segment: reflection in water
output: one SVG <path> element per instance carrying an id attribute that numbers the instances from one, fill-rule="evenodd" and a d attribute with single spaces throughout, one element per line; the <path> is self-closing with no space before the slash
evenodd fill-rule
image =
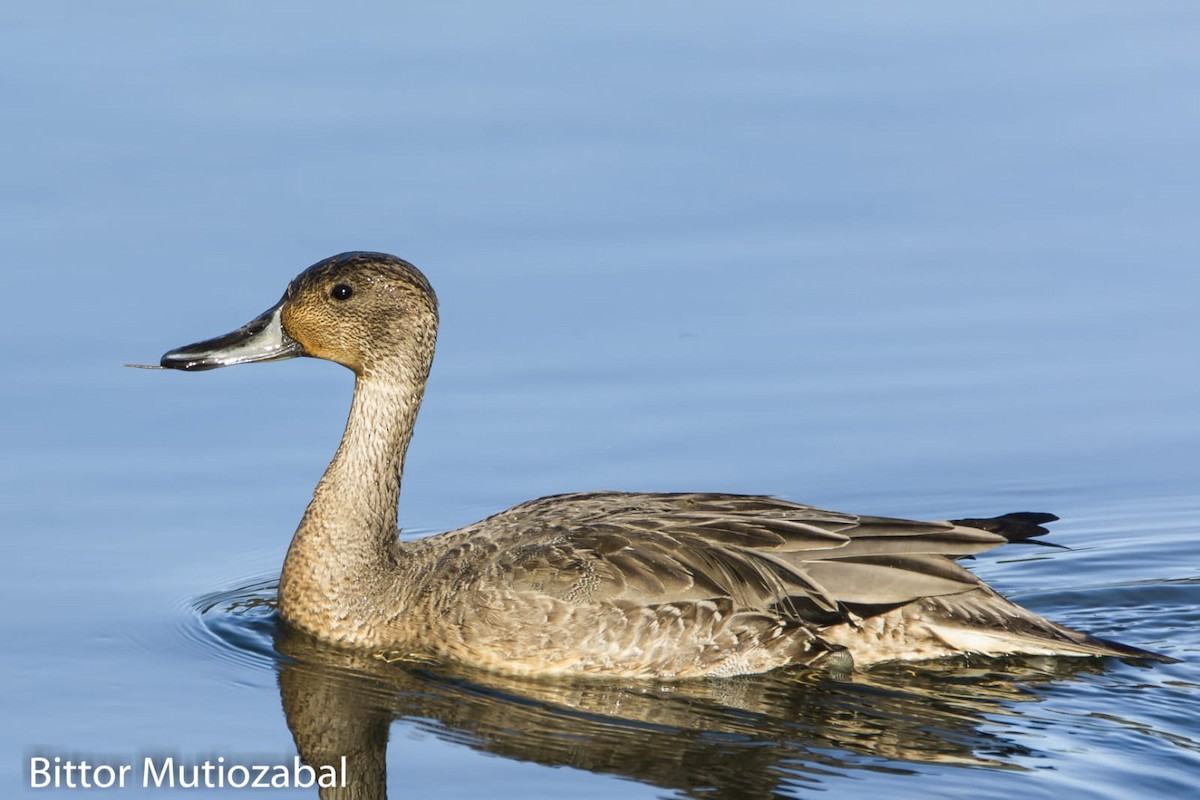
<path id="1" fill-rule="evenodd" d="M 201 605 L 206 625 L 228 645 L 278 663 L 282 704 L 299 752 L 310 765 L 336 764 L 346 754 L 353 785 L 344 790 L 324 790 L 323 797 L 378 798 L 386 797 L 386 750 L 390 723 L 399 717 L 446 740 L 510 758 L 621 776 L 699 797 L 769 798 L 819 784 L 824 776 L 854 770 L 905 771 L 904 762 L 1016 769 L 1015 757 L 1031 755 L 1028 749 L 989 730 L 987 715 L 1017 715 L 1015 704 L 1038 701 L 1032 687 L 1104 666 L 1099 660 L 1035 658 L 888 666 L 842 678 L 824 673 L 791 671 L 733 679 L 630 685 L 598 681 L 514 679 L 462 668 L 418 663 L 388 663 L 368 655 L 335 649 L 277 625 L 271 602 L 273 586 L 259 584 L 246 591 L 210 597 Z"/>

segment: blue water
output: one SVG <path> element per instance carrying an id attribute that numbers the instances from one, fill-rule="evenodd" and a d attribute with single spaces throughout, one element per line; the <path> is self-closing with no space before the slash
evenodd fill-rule
<path id="1" fill-rule="evenodd" d="M 0 493 L 10 554 L 2 592 L 5 709 L 0 766 L 5 796 L 29 794 L 28 757 L 75 754 L 119 764 L 149 753 L 290 759 L 297 727 L 385 752 L 391 797 L 1181 797 L 1200 780 L 1200 433 L 1198 200 L 1200 9 L 1185 3 L 1056 3 L 1051 7 L 865 3 L 851 9 L 795 3 L 365 3 L 341 10 L 319 3 L 59 3 L 0 8 L 0 70 L 5 77 L 0 227 L 5 242 Z M 524 684 L 409 665 L 361 664 L 287 639 L 272 615 L 273 582 L 294 526 L 341 433 L 353 376 L 336 365 L 306 360 L 185 375 L 122 370 L 124 361 L 154 362 L 164 350 L 234 328 L 274 303 L 291 275 L 322 257 L 351 248 L 392 251 L 422 266 L 440 295 L 444 328 L 406 473 L 400 523 L 411 536 L 455 527 L 537 495 L 591 488 L 760 492 L 858 513 L 937 518 L 1044 509 L 1061 515 L 1052 538 L 1070 550 L 1004 548 L 971 564 L 991 584 L 1055 620 L 1182 658 L 1172 666 L 1014 661 L 884 668 L 842 679 L 787 674 L 675 689 Z M 300 720 L 288 696 L 311 697 L 320 713 Z"/>

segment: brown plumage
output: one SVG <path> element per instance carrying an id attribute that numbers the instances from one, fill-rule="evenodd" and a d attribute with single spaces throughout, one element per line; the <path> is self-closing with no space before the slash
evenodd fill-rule
<path id="1" fill-rule="evenodd" d="M 516 674 L 575 674 L 667 678 L 755 673 L 790 664 L 863 664 L 896 659 L 926 659 L 971 652 L 990 654 L 1111 655 L 1169 660 L 1162 656 L 1066 629 L 1005 600 L 954 560 L 1038 534 L 1051 515 L 1026 514 L 952 522 L 919 522 L 849 515 L 760 496 L 601 492 L 562 495 L 533 500 L 461 529 L 406 544 L 399 540 L 396 513 L 403 463 L 433 356 L 438 321 L 436 296 L 422 273 L 402 259 L 380 253 L 347 253 L 319 262 L 292 281 L 280 303 L 237 332 L 168 352 L 161 366 L 190 371 L 308 354 L 345 364 L 357 374 L 354 399 L 343 439 L 298 528 L 286 558 L 280 585 L 280 611 L 286 622 L 322 639 L 389 657 L 431 655 Z"/>

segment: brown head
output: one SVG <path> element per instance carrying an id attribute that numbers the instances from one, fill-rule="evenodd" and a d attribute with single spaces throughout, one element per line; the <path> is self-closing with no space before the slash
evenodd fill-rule
<path id="1" fill-rule="evenodd" d="M 370 252 L 347 252 L 318 262 L 293 279 L 278 304 L 236 331 L 170 351 L 161 358 L 161 367 L 194 371 L 252 362 L 307 356 L 331 360 L 352 369 L 357 375 L 398 374 L 423 380 L 431 364 L 438 324 L 437 299 L 427 279 L 414 265 L 392 255 Z"/>

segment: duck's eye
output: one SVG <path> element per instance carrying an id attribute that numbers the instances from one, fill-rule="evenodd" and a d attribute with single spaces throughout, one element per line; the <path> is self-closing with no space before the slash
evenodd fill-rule
<path id="1" fill-rule="evenodd" d="M 344 284 L 336 284 L 331 291 L 331 297 L 337 300 L 342 301 L 349 299 L 353 294 L 353 289 L 350 285 Z"/>

